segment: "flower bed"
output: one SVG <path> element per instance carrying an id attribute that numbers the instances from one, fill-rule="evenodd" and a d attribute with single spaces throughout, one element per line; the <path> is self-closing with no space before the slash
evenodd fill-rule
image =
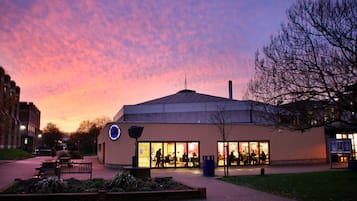
<path id="1" fill-rule="evenodd" d="M 176 182 L 169 177 L 161 178 L 155 178 L 139 179 L 134 177 L 127 172 L 120 172 L 111 180 L 98 179 L 84 180 L 78 180 L 73 178 L 65 180 L 54 177 L 49 177 L 42 179 L 33 179 L 16 181 L 14 185 L 4 191 L 0 195 L 0 200 L 34 200 L 38 201 L 43 200 L 49 200 L 53 201 L 62 200 L 69 200 L 73 201 L 78 200 L 147 200 L 187 199 L 194 199 L 192 198 L 202 199 L 206 197 L 206 189 L 194 189 Z"/>

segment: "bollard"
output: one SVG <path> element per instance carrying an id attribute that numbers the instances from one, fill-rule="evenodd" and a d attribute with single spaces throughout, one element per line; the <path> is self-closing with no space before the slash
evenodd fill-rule
<path id="1" fill-rule="evenodd" d="M 265 174 L 265 169 L 263 168 L 261 168 L 261 174 L 259 175 L 264 176 Z"/>

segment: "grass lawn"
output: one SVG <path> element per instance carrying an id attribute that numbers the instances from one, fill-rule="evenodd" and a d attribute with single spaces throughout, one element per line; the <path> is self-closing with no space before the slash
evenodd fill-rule
<path id="1" fill-rule="evenodd" d="M 19 160 L 28 158 L 32 157 L 32 154 L 27 152 L 20 149 L 0 149 L 0 160 Z"/>
<path id="2" fill-rule="evenodd" d="M 258 175 L 250 176 L 235 176 L 222 178 L 222 180 L 228 182 L 248 187 L 278 195 L 295 199 L 301 201 L 357 201 L 357 172 L 353 172 L 346 170 L 332 170 L 328 171 L 311 173 L 307 173 L 267 175 L 262 176 Z"/>

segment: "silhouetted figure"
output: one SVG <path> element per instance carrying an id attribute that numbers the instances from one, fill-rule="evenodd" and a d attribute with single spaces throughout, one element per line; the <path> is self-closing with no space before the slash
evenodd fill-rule
<path id="1" fill-rule="evenodd" d="M 155 156 L 156 160 L 156 167 L 159 167 L 160 166 L 161 158 L 161 149 L 158 149 Z"/>

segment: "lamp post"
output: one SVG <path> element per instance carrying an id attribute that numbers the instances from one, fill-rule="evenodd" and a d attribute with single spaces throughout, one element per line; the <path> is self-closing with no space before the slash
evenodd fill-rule
<path id="1" fill-rule="evenodd" d="M 144 127 L 138 126 L 131 126 L 128 130 L 129 135 L 131 138 L 135 138 L 135 155 L 133 156 L 132 163 L 133 168 L 137 168 L 138 166 L 138 144 L 137 139 L 140 138 Z"/>
<path id="2" fill-rule="evenodd" d="M 27 151 L 28 147 L 28 136 L 27 129 L 26 125 L 22 124 L 21 126 L 20 124 L 20 132 L 22 141 L 21 143 L 22 149 Z"/>
<path id="3" fill-rule="evenodd" d="M 37 141 L 38 139 L 37 144 L 37 148 L 39 151 L 39 149 L 42 145 L 42 135 L 40 132 L 37 136 Z"/>

